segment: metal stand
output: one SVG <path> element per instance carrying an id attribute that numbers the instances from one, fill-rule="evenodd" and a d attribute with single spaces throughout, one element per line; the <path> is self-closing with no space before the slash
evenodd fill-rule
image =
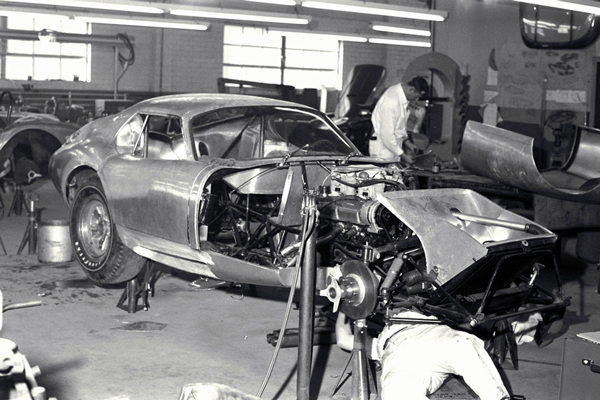
<path id="1" fill-rule="evenodd" d="M 330 396 L 333 397 L 339 388 L 349 366 L 352 362 L 352 368 L 351 372 L 352 378 L 352 389 L 351 400 L 366 400 L 370 398 L 370 393 L 377 393 L 376 377 L 376 373 L 370 366 L 366 353 L 366 319 L 360 319 L 355 321 L 354 339 L 354 343 L 352 351 L 348 360 Z"/>
<path id="2" fill-rule="evenodd" d="M 353 361 L 352 370 L 353 374 L 352 383 L 352 400 L 369 400 L 369 386 L 367 380 L 367 360 L 365 347 L 366 337 L 366 319 L 360 319 L 355 322 L 353 354 Z"/>
<path id="3" fill-rule="evenodd" d="M 1 237 L 0 238 L 0 244 L 4 253 L 4 255 L 7 255 L 7 251 Z"/>
<path id="4" fill-rule="evenodd" d="M 134 313 L 142 309 L 146 311 L 150 308 L 148 299 L 149 295 L 154 297 L 155 289 L 155 284 L 162 274 L 162 271 L 155 271 L 155 264 L 153 260 L 148 260 L 143 268 L 136 277 L 127 282 L 127 285 L 116 307 L 123 309 L 129 313 Z M 137 305 L 141 297 L 143 304 L 141 305 Z M 124 305 L 126 301 L 128 305 Z"/>
<path id="5" fill-rule="evenodd" d="M 316 236 L 314 229 L 310 229 L 307 236 L 303 238 L 305 241 L 305 250 L 301 273 L 300 300 L 299 329 L 298 355 L 297 396 L 297 400 L 309 400 L 309 395 L 312 360 L 314 317 L 315 313 L 314 308 L 315 293 L 316 245 Z M 305 210 L 306 214 L 314 213 L 315 205 L 315 196 L 311 194 L 306 194 L 304 198 Z"/>
<path id="6" fill-rule="evenodd" d="M 11 216 L 10 215 L 13 210 L 16 215 L 21 215 L 22 211 L 23 205 L 27 206 L 25 202 L 25 199 L 22 188 L 22 185 L 18 184 L 17 183 L 15 191 L 8 214 L 7 216 Z"/>
<path id="7" fill-rule="evenodd" d="M 4 183 L 3 179 L 0 178 L 0 203 L 1 215 L 4 216 L 5 208 L 5 206 L 1 193 L 5 193 L 4 187 Z"/>
<path id="8" fill-rule="evenodd" d="M 39 215 L 37 207 L 37 204 L 39 200 L 39 195 L 35 193 L 27 193 L 25 196 L 28 214 L 28 225 L 21 242 L 21 243 L 17 252 L 19 256 L 24 248 L 25 244 L 29 243 L 28 250 L 28 254 L 35 254 L 37 245 L 37 234 Z"/>

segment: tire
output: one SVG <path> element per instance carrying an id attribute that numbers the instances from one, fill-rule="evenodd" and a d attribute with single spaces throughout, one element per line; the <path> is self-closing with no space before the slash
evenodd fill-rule
<path id="1" fill-rule="evenodd" d="M 96 174 L 82 183 L 78 189 L 71 208 L 70 223 L 70 234 L 73 251 L 84 271 L 93 282 L 99 284 L 116 284 L 128 281 L 136 277 L 145 264 L 146 259 L 136 254 L 124 245 L 119 237 L 112 220 L 105 195 L 100 180 Z"/>

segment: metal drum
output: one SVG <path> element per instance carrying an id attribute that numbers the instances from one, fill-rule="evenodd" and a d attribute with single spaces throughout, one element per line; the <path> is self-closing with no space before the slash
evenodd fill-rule
<path id="1" fill-rule="evenodd" d="M 38 260 L 41 262 L 67 262 L 73 260 L 73 253 L 70 238 L 68 221 L 64 220 L 51 220 L 41 222 L 38 231 Z"/>

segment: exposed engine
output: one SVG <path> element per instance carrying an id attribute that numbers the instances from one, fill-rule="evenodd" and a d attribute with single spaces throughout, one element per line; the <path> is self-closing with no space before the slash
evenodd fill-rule
<path id="1" fill-rule="evenodd" d="M 552 269 L 552 249 L 556 236 L 551 232 L 522 217 L 505 210 L 486 198 L 470 190 L 456 189 L 410 190 L 412 178 L 401 169 L 394 167 L 327 165 L 313 164 L 239 172 L 214 181 L 201 208 L 201 249 L 231 257 L 240 261 L 240 269 L 255 266 L 258 272 L 273 271 L 283 286 L 292 285 L 289 272 L 295 269 L 304 238 L 303 223 L 307 198 L 313 198 L 317 216 L 312 228 L 316 234 L 317 289 L 350 317 L 357 319 L 376 313 L 388 316 L 393 308 L 409 307 L 439 318 L 447 324 L 492 332 L 497 322 L 522 313 L 544 312 L 546 323 L 561 317 L 569 300 L 537 287 L 535 281 L 545 263 Z"/>
<path id="2" fill-rule="evenodd" d="M 397 168 L 390 167 L 382 168 L 371 165 L 363 166 L 335 166 L 330 170 L 321 165 L 313 169 L 312 174 L 319 177 L 323 184 L 316 195 L 316 202 L 319 213 L 318 237 L 321 254 L 320 266 L 331 266 L 345 258 L 364 259 L 366 248 L 378 247 L 404 239 L 411 234 L 397 217 L 377 200 L 378 195 L 388 191 L 408 190 L 411 181 Z M 282 194 L 244 194 L 223 185 L 213 184 L 201 211 L 204 216 L 201 231 L 208 232 L 208 241 L 222 243 L 221 251 L 235 254 L 247 260 L 279 268 L 288 266 L 286 261 L 292 249 L 296 249 L 301 219 L 300 211 L 304 191 L 297 182 L 277 186 L 275 190 Z M 230 185 L 241 187 L 248 184 L 247 176 L 240 174 L 223 179 Z M 268 181 L 269 176 L 256 178 Z M 292 181 L 288 172 L 286 181 Z"/>

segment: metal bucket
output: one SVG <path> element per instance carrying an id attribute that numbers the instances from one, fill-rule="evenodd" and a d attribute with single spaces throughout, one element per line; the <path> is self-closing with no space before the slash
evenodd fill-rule
<path id="1" fill-rule="evenodd" d="M 67 262 L 73 260 L 73 253 L 70 238 L 68 221 L 64 220 L 51 220 L 41 222 L 38 228 L 38 239 L 37 243 L 38 251 L 38 260 L 45 263 L 56 262 Z"/>

